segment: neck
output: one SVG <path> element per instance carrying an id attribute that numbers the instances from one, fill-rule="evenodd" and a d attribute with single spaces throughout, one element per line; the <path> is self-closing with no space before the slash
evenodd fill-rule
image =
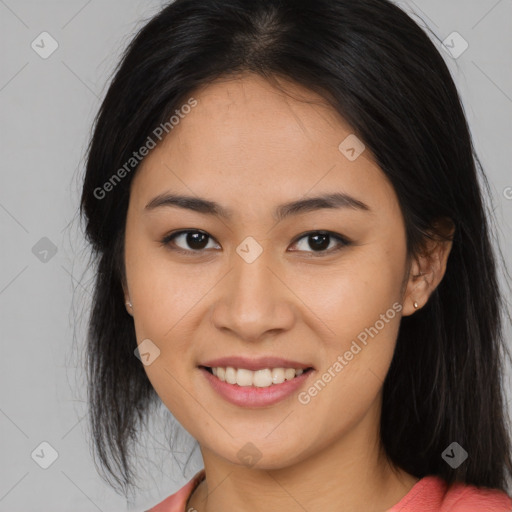
<path id="1" fill-rule="evenodd" d="M 246 467 L 231 463 L 208 449 L 201 447 L 205 467 L 206 479 L 199 485 L 187 504 L 186 510 L 195 510 L 199 512 L 219 512 L 225 510 L 236 510 L 240 512 L 261 512 L 269 510 L 306 510 L 310 512 L 354 512 L 362 510 L 366 512 L 384 512 L 400 501 L 418 480 L 400 469 L 394 470 L 384 455 L 376 426 L 380 408 L 372 409 L 356 426 L 334 441 L 326 438 L 321 449 L 311 447 L 312 453 L 308 453 L 308 447 L 305 441 L 300 460 L 285 467 Z"/>

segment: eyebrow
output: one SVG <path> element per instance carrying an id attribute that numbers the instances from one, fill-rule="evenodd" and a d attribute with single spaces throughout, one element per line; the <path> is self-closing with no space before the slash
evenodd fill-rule
<path id="1" fill-rule="evenodd" d="M 325 209 L 332 209 L 349 208 L 367 212 L 371 212 L 370 207 L 361 201 L 345 193 L 328 193 L 317 196 L 301 199 L 282 204 L 277 207 L 273 215 L 275 221 L 281 221 L 290 216 Z M 199 213 L 216 216 L 228 220 L 233 219 L 233 211 L 213 201 L 198 197 L 166 193 L 155 197 L 148 202 L 145 207 L 146 212 L 162 207 L 176 207 L 191 210 Z"/>

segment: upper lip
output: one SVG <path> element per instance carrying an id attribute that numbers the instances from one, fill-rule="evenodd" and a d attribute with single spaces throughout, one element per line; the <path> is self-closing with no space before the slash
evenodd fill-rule
<path id="1" fill-rule="evenodd" d="M 307 364 L 292 360 L 277 357 L 267 356 L 256 358 L 248 358 L 240 356 L 230 356 L 209 360 L 202 363 L 198 366 L 215 367 L 228 367 L 248 369 L 254 371 L 269 368 L 285 368 L 306 369 L 312 367 L 312 364 Z"/>

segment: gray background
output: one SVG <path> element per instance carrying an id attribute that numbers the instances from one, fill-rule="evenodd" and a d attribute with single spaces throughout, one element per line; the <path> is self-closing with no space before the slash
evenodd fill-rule
<path id="1" fill-rule="evenodd" d="M 91 458 L 86 422 L 86 400 L 82 362 L 85 319 L 89 308 L 91 276 L 86 270 L 86 253 L 76 216 L 85 151 L 93 119 L 118 57 L 137 29 L 165 3 L 161 1 L 123 0 L 54 0 L 0 0 L 0 29 L 2 61 L 0 72 L 1 145 L 0 230 L 2 235 L 0 277 L 0 334 L 2 354 L 0 409 L 0 511 L 23 512 L 49 510 L 60 512 L 143 510 L 178 489 L 202 466 L 198 449 L 187 468 L 183 464 L 194 443 L 185 431 L 181 430 L 181 453 L 169 454 L 159 428 L 173 419 L 165 408 L 143 440 L 144 448 L 140 456 L 144 486 L 135 502 L 129 505 L 100 479 Z M 456 30 L 470 46 L 456 59 L 441 48 L 459 88 L 478 152 L 491 184 L 499 238 L 507 261 L 512 261 L 512 174 L 511 170 L 512 152 L 512 0 L 419 0 L 398 3 L 422 19 L 438 37 L 460 53 L 462 41 L 450 36 Z M 45 60 L 30 46 L 34 40 L 40 52 L 50 49 L 50 40 L 38 36 L 45 30 L 58 42 L 58 49 Z M 50 443 L 59 457 L 45 470 L 39 465 L 50 461 L 51 450 L 41 443 Z M 506 388 L 510 400 L 510 382 L 507 376 Z"/>

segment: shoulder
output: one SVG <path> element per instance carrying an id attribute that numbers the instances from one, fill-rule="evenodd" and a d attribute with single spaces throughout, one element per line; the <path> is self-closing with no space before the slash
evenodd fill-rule
<path id="1" fill-rule="evenodd" d="M 500 490 L 480 487 L 458 482 L 448 486 L 444 480 L 434 475 L 429 475 L 419 480 L 405 496 L 387 512 L 512 512 L 512 500 L 507 494 Z"/>
<path id="2" fill-rule="evenodd" d="M 185 508 L 188 500 L 195 489 L 205 477 L 205 470 L 203 469 L 197 472 L 191 480 L 175 493 L 169 496 L 164 500 L 145 512 L 186 512 Z"/>
<path id="3" fill-rule="evenodd" d="M 465 512 L 469 511 L 480 512 L 512 512 L 512 500 L 506 493 L 500 490 L 481 487 L 460 483 L 456 483 L 448 488 L 443 504 L 442 512 Z"/>

